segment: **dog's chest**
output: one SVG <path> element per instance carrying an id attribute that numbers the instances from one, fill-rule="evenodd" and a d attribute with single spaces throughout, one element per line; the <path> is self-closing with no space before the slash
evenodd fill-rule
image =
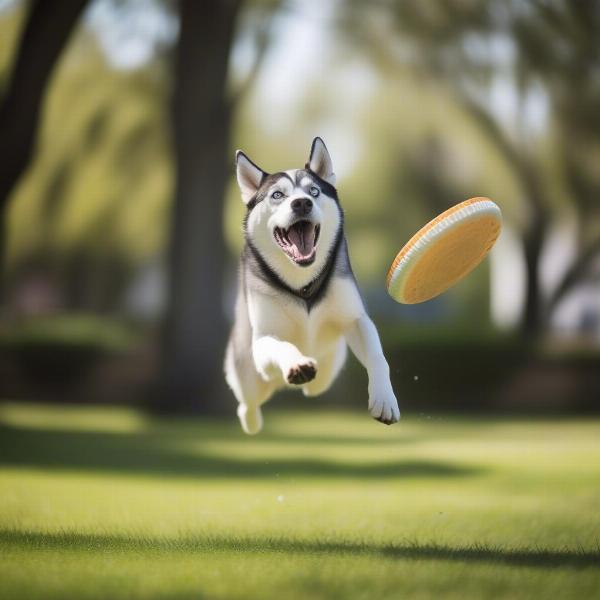
<path id="1" fill-rule="evenodd" d="M 304 303 L 297 302 L 287 307 L 286 311 L 289 321 L 284 328 L 288 330 L 289 341 L 295 344 L 305 353 L 316 356 L 322 351 L 326 351 L 337 342 L 344 332 L 364 311 L 363 304 L 353 279 L 349 278 L 338 277 L 331 282 L 325 295 L 308 310 Z"/>

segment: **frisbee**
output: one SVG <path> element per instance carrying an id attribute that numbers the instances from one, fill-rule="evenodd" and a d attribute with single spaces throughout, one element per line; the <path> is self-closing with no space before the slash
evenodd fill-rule
<path id="1" fill-rule="evenodd" d="M 419 230 L 397 254 L 388 272 L 386 281 L 388 293 L 397 301 L 404 304 L 414 304 L 423 302 L 433 298 L 444 292 L 466 276 L 482 261 L 493 246 L 501 231 L 502 221 L 501 211 L 497 205 L 488 198 L 476 197 L 458 204 L 442 213 Z"/>

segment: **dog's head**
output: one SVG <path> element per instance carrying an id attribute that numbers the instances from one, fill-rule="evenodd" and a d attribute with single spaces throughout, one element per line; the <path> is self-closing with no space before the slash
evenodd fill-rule
<path id="1" fill-rule="evenodd" d="M 311 267 L 317 269 L 322 267 L 338 237 L 342 222 L 342 213 L 334 186 L 335 180 L 331 158 L 323 141 L 318 137 L 313 140 L 309 159 L 304 168 L 268 174 L 260 168 L 241 151 L 236 152 L 237 178 L 243 200 L 248 210 L 245 222 L 246 235 L 248 240 L 272 269 L 287 281 L 293 282 L 299 280 L 293 273 Z"/>

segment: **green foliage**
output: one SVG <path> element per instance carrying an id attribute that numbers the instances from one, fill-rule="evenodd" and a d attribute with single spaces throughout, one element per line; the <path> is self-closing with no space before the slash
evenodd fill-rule
<path id="1" fill-rule="evenodd" d="M 135 339 L 132 329 L 124 324 L 112 318 L 108 319 L 96 315 L 71 313 L 71 314 L 33 318 L 7 324 L 0 330 L 0 345 L 5 347 L 10 346 L 51 346 L 55 345 L 76 346 L 94 345 L 107 351 L 120 351 L 129 348 Z"/>
<path id="2" fill-rule="evenodd" d="M 167 96 L 169 86 L 165 65 L 157 61 L 134 73 L 114 71 L 106 63 L 89 32 L 82 27 L 67 49 L 54 76 L 44 105 L 43 118 L 34 161 L 12 197 L 9 218 L 8 266 L 13 278 L 40 265 L 66 286 L 81 277 L 81 269 L 104 271 L 118 266 L 129 272 L 142 262 L 155 258 L 163 246 L 168 222 L 168 205 L 172 184 L 171 164 L 169 154 Z M 1 22 L 3 27 L 12 31 L 16 25 L 13 20 Z"/>
<path id="3" fill-rule="evenodd" d="M 0 356 L 3 362 L 14 364 L 27 383 L 27 392 L 36 397 L 50 397 L 57 393 L 64 394 L 73 383 L 81 381 L 101 359 L 127 352 L 138 340 L 138 336 L 132 327 L 113 319 L 103 318 L 99 316 L 72 313 L 60 316 L 23 319 L 5 325 L 0 331 Z M 10 386 L 13 381 L 4 381 Z"/>
<path id="4" fill-rule="evenodd" d="M 359 414 L 308 410 L 284 412 L 267 407 L 266 431 L 256 438 L 245 437 L 235 420 L 153 420 L 134 410 L 6 404 L 0 406 L 0 595 L 12 598 L 318 598 L 518 599 L 548 597 L 575 599 L 596 597 L 599 584 L 598 441 L 600 425 L 597 419 L 464 418 L 455 416 L 406 414 L 398 425 L 387 428 L 371 420 L 365 410 Z"/>

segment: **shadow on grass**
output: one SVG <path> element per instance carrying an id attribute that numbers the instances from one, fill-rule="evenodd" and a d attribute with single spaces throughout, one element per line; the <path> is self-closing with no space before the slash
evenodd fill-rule
<path id="1" fill-rule="evenodd" d="M 479 474 L 481 469 L 431 461 L 415 460 L 374 463 L 339 462 L 330 460 L 303 458 L 299 450 L 299 458 L 277 458 L 277 448 L 269 460 L 230 457 L 204 451 L 200 446 L 202 438 L 172 429 L 123 434 L 49 429 L 31 429 L 0 426 L 0 466 L 118 473 L 167 477 L 254 478 L 286 477 L 331 478 L 401 478 L 465 476 Z M 194 449 L 187 450 L 181 445 L 194 441 Z"/>
<path id="2" fill-rule="evenodd" d="M 487 563 L 521 567 L 548 568 L 598 568 L 600 564 L 600 550 L 527 548 L 520 549 L 484 546 L 448 546 L 413 542 L 385 545 L 326 540 L 322 541 L 247 538 L 231 539 L 223 537 L 198 536 L 169 539 L 165 538 L 132 538 L 121 536 L 100 536 L 65 532 L 55 533 L 23 532 L 12 530 L 0 530 L 0 546 L 6 552 L 12 548 L 21 550 L 94 552 L 105 553 L 136 552 L 184 553 L 229 552 L 255 554 L 259 553 L 355 555 L 376 556 L 397 560 L 432 561 L 449 561 L 471 563 Z"/>

